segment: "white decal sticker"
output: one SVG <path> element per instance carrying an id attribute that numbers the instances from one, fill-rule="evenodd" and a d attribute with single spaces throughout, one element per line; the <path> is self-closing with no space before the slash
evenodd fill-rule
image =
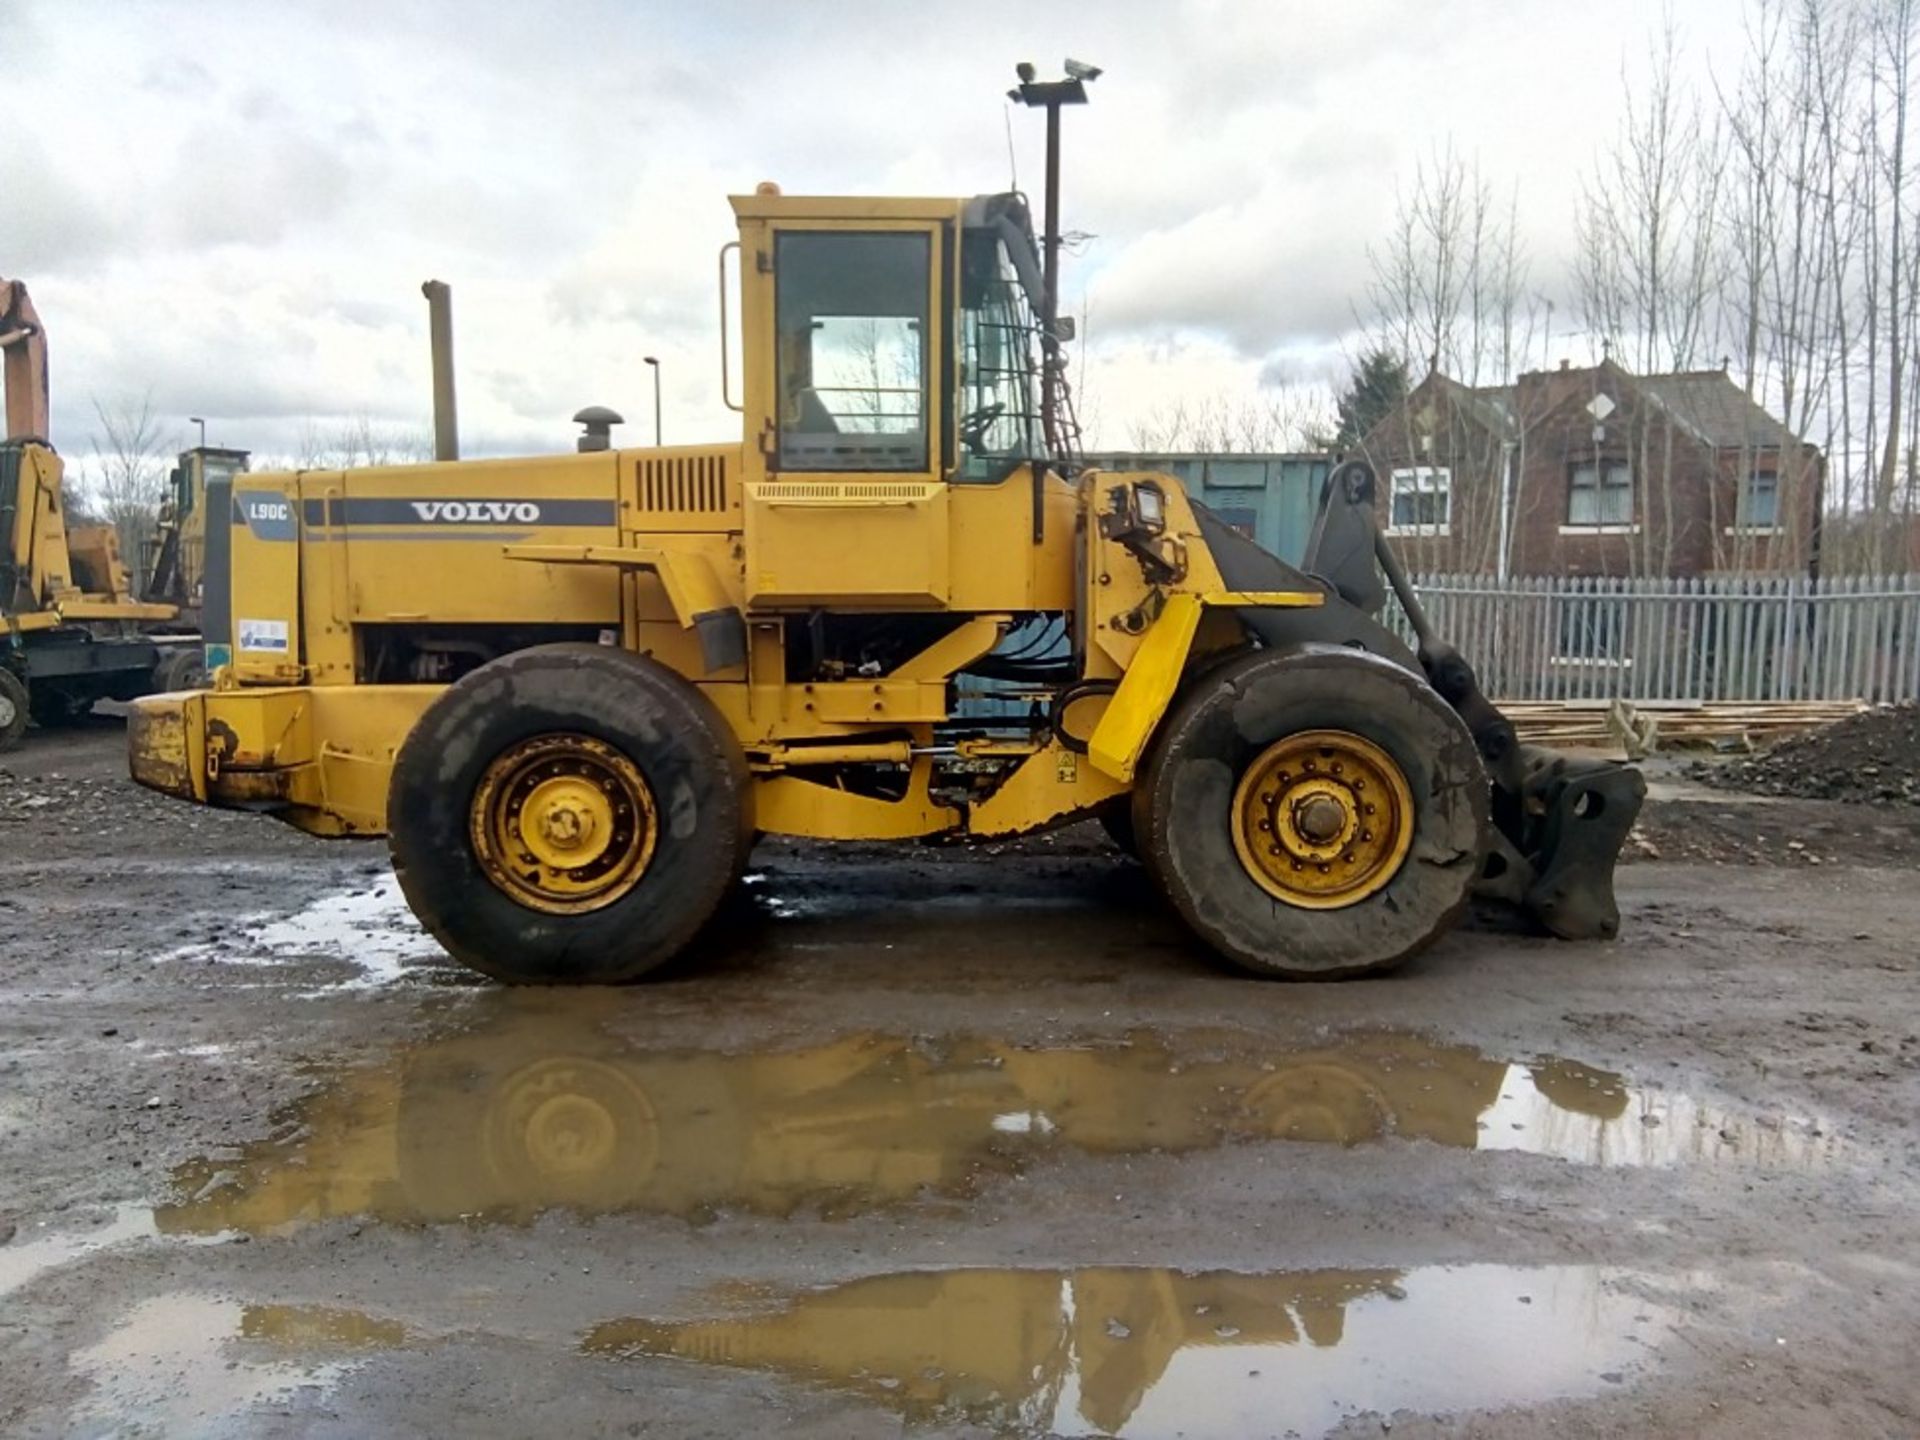
<path id="1" fill-rule="evenodd" d="M 430 523 L 455 523 L 484 524 L 510 522 L 538 523 L 541 513 L 539 505 L 528 501 L 460 500 L 411 502 L 412 508 L 422 521 Z"/>
<path id="2" fill-rule="evenodd" d="M 282 620 L 244 619 L 238 621 L 239 648 L 243 651 L 286 653 L 289 649 L 289 632 L 287 622 Z"/>

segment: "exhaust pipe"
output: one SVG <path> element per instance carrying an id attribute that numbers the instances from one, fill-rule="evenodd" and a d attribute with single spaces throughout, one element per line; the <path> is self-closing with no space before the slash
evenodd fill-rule
<path id="1" fill-rule="evenodd" d="M 430 280 L 423 284 L 422 293 L 428 301 L 432 362 L 433 405 L 436 461 L 454 461 L 459 459 L 453 353 L 451 290 L 445 282 Z"/>

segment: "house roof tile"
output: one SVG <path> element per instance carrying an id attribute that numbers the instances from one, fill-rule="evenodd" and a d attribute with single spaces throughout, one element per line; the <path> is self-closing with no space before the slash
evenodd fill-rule
<path id="1" fill-rule="evenodd" d="M 1666 373 L 1635 377 L 1635 383 L 1709 445 L 1721 449 L 1784 448 L 1800 443 L 1790 430 L 1749 397 L 1723 369 Z"/>

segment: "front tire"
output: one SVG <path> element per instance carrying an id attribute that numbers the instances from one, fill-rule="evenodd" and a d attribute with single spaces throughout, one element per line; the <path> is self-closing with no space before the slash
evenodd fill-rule
<path id="1" fill-rule="evenodd" d="M 1256 974 L 1295 979 L 1332 979 L 1386 970 L 1412 957 L 1453 924 L 1467 904 L 1485 844 L 1490 790 L 1471 737 L 1460 717 L 1421 678 L 1381 658 L 1337 646 L 1256 652 L 1207 675 L 1168 718 L 1132 800 L 1143 863 L 1190 927 L 1219 953 Z"/>
<path id="2" fill-rule="evenodd" d="M 396 875 L 415 915 L 458 961 L 512 984 L 612 984 L 635 980 L 679 953 L 707 922 L 745 861 L 753 830 L 745 762 L 732 731 L 711 704 L 684 678 L 649 659 L 601 645 L 540 646 L 491 661 L 454 684 L 429 707 L 395 759 L 387 822 Z"/>

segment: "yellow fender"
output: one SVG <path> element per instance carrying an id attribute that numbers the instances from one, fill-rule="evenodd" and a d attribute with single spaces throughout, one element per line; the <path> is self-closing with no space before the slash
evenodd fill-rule
<path id="1" fill-rule="evenodd" d="M 1117 781 L 1130 785 L 1144 752 L 1173 697 L 1187 665 L 1191 645 L 1205 610 L 1211 607 L 1309 608 L 1321 606 L 1325 597 L 1319 592 L 1215 592 L 1206 594 L 1172 593 L 1143 639 L 1088 743 L 1088 758 L 1096 769 Z"/>

